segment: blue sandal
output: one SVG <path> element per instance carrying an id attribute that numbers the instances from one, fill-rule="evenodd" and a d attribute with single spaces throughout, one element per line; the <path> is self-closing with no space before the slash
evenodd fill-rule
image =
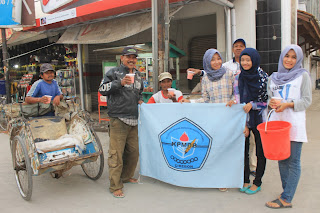
<path id="1" fill-rule="evenodd" d="M 243 192 L 244 192 L 250 188 L 252 186 L 250 185 L 249 185 L 246 187 L 239 188 L 241 189 L 238 191 Z"/>

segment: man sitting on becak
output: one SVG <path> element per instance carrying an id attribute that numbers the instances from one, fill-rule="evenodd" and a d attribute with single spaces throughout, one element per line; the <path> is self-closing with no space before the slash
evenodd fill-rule
<path id="1" fill-rule="evenodd" d="M 40 103 L 48 103 L 52 100 L 53 105 L 59 106 L 58 105 L 60 104 L 60 100 L 64 98 L 61 91 L 56 81 L 55 79 L 54 81 L 55 76 L 55 72 L 53 68 L 50 64 L 46 63 L 41 65 L 40 70 L 40 75 L 41 79 L 35 82 L 32 86 L 25 99 L 25 102 L 29 104 Z M 54 116 L 54 112 L 50 112 L 46 114 L 44 115 L 46 116 Z"/>

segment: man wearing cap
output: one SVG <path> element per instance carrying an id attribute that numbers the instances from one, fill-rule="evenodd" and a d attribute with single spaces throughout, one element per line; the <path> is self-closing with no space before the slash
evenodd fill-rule
<path id="1" fill-rule="evenodd" d="M 149 99 L 148 104 L 155 103 L 168 103 L 179 102 L 181 99 L 182 101 L 183 96 L 181 91 L 177 90 L 171 88 L 172 84 L 172 75 L 168 72 L 162 72 L 158 77 L 161 90 L 155 94 Z M 173 95 L 169 93 L 170 88 L 173 92 Z"/>
<path id="2" fill-rule="evenodd" d="M 62 93 L 57 83 L 54 78 L 55 78 L 55 72 L 53 68 L 50 64 L 46 63 L 41 65 L 40 70 L 40 76 L 42 79 L 37 80 L 39 81 L 34 82 L 25 99 L 25 102 L 29 104 L 38 103 L 46 103 L 50 101 L 48 97 L 46 97 L 46 95 L 51 96 L 52 103 L 55 105 L 59 105 L 60 101 L 63 97 Z M 54 116 L 54 112 L 50 112 L 45 115 L 49 116 Z"/>
<path id="3" fill-rule="evenodd" d="M 234 58 L 224 63 L 223 66 L 228 69 L 232 71 L 234 75 L 234 76 L 240 74 L 240 64 L 239 59 L 240 61 L 240 55 L 242 51 L 246 48 L 246 44 L 244 40 L 245 39 L 239 38 L 235 40 L 233 44 L 232 51 L 234 54 Z"/>
<path id="4" fill-rule="evenodd" d="M 132 47 L 125 47 L 122 53 L 121 60 L 122 64 L 118 67 L 109 70 L 105 75 L 99 87 L 99 92 L 103 95 L 107 96 L 107 105 L 108 103 L 107 111 L 110 118 L 109 136 L 110 137 L 108 161 L 109 169 L 110 191 L 115 198 L 122 198 L 125 196 L 123 192 L 123 183 L 138 183 L 138 180 L 133 178 L 139 156 L 138 135 L 138 105 L 143 103 L 142 99 L 143 83 L 139 71 L 135 69 L 138 53 L 136 49 Z"/>

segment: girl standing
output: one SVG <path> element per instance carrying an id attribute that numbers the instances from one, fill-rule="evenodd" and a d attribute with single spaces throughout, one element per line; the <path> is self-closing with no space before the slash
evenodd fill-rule
<path id="1" fill-rule="evenodd" d="M 257 129 L 257 125 L 263 122 L 262 114 L 267 105 L 267 82 L 268 76 L 260 67 L 260 56 L 256 49 L 250 48 L 245 48 L 240 55 L 240 65 L 241 73 L 236 78 L 236 84 L 238 81 L 238 91 L 235 83 L 235 90 L 237 102 L 243 103 L 247 104 L 243 107 L 248 116 L 245 130 L 244 132 L 246 137 L 245 142 L 245 157 L 244 180 L 244 184 L 240 191 L 249 194 L 254 194 L 261 190 L 262 178 L 264 174 L 266 163 L 266 159 L 263 152 L 260 135 Z M 252 186 L 250 185 L 249 148 L 250 130 L 254 134 L 256 149 L 257 162 L 256 175 Z"/>
<path id="2" fill-rule="evenodd" d="M 266 203 L 266 206 L 270 208 L 291 208 L 292 206 L 291 202 L 295 193 L 299 180 L 301 172 L 300 158 L 301 154 L 302 144 L 307 142 L 306 127 L 306 115 L 305 110 L 311 105 L 312 99 L 311 81 L 309 76 L 309 72 L 302 67 L 303 53 L 301 48 L 296 45 L 288 45 L 282 52 L 279 59 L 278 72 L 273 73 L 270 78 L 268 84 L 269 105 L 272 107 L 276 107 L 276 111 L 271 114 L 270 120 L 286 121 L 291 123 L 292 127 L 290 131 L 291 151 L 291 155 L 288 159 L 278 161 L 283 191 L 277 199 Z M 271 97 L 282 97 L 282 102 L 277 105 L 275 101 Z"/>
<path id="3" fill-rule="evenodd" d="M 233 88 L 234 78 L 233 71 L 229 70 L 222 66 L 222 59 L 221 55 L 219 51 L 215 49 L 208 49 L 205 53 L 203 60 L 204 75 L 201 82 L 202 86 L 201 90 L 202 94 L 202 98 L 196 100 L 195 102 L 200 103 L 223 103 L 234 102 Z M 227 191 L 227 188 L 219 188 L 220 191 L 223 192 Z M 179 102 L 191 102 L 187 99 L 183 99 Z"/>

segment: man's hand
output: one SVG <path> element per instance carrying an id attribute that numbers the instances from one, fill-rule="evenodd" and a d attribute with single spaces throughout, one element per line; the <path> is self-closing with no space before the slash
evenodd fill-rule
<path id="1" fill-rule="evenodd" d="M 131 80 L 132 79 L 128 76 L 126 76 L 121 80 L 121 84 L 122 86 L 129 85 L 132 83 Z"/>
<path id="2" fill-rule="evenodd" d="M 252 104 L 250 102 L 246 104 L 243 108 L 246 113 L 248 113 L 252 108 Z"/>
<path id="3" fill-rule="evenodd" d="M 176 102 L 176 95 L 174 94 L 175 95 L 171 95 L 169 92 L 168 95 L 167 95 L 169 99 L 170 99 L 175 102 Z"/>
<path id="4" fill-rule="evenodd" d="M 58 95 L 53 99 L 52 103 L 53 101 L 53 105 L 58 106 L 60 103 L 60 96 Z"/>
<path id="5" fill-rule="evenodd" d="M 186 99 L 182 98 L 184 99 L 182 99 L 178 102 L 183 103 L 190 103 L 190 100 Z"/>
<path id="6" fill-rule="evenodd" d="M 41 96 L 43 97 L 39 98 L 38 102 L 45 103 L 47 103 L 49 100 L 49 98 L 45 96 Z"/>

